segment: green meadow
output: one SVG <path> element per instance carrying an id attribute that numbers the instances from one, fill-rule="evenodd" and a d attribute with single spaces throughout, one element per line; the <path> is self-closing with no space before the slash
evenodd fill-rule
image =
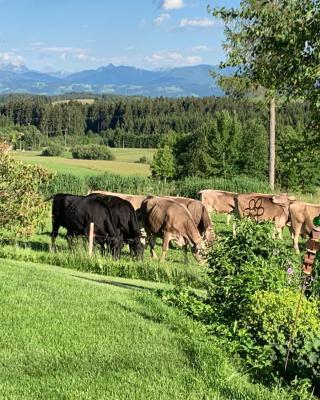
<path id="1" fill-rule="evenodd" d="M 200 325 L 190 320 L 174 309 L 168 307 L 135 281 L 123 280 L 100 280 L 95 276 L 41 264 L 25 263 L 0 259 L 0 305 L 1 313 L 0 336 L 0 391 L 2 399 L 86 399 L 138 399 L 211 399 L 256 400 L 288 399 L 287 395 L 280 389 L 269 390 L 258 384 L 252 384 L 237 363 L 228 359 L 223 349 L 216 347 L 204 333 Z"/>
<path id="2" fill-rule="evenodd" d="M 86 160 L 72 159 L 71 152 L 66 152 L 64 157 L 49 157 L 41 156 L 39 151 L 28 151 L 24 152 L 16 151 L 12 152 L 12 156 L 16 159 L 29 164 L 39 165 L 49 170 L 64 173 L 68 173 L 79 176 L 84 176 L 100 174 L 107 172 L 127 176 L 137 175 L 144 176 L 150 175 L 150 169 L 148 164 L 142 164 L 138 162 L 140 158 L 145 156 L 151 162 L 155 149 L 131 149 L 113 148 L 112 151 L 115 156 L 115 160 L 111 161 L 95 160 Z"/>

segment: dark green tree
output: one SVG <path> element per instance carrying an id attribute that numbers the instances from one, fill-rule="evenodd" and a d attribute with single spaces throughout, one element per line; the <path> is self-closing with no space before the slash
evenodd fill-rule
<path id="1" fill-rule="evenodd" d="M 169 146 L 164 144 L 164 147 L 157 150 L 154 156 L 150 167 L 152 172 L 152 176 L 164 180 L 165 182 L 173 177 L 175 171 L 173 154 Z"/>

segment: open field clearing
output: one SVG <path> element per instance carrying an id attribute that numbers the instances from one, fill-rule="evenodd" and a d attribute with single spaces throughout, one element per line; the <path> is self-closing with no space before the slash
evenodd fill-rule
<path id="1" fill-rule="evenodd" d="M 175 310 L 168 307 L 146 291 L 130 290 L 129 281 L 125 289 L 115 282 L 107 284 L 94 283 L 90 276 L 43 265 L 0 260 L 1 295 L 0 299 L 2 314 L 0 330 L 0 390 L 3 398 L 10 399 L 141 399 L 263 399 L 286 399 L 284 392 L 268 390 L 259 385 L 252 385 L 246 376 L 237 370 L 234 362 L 229 361 L 222 350 L 217 348 L 205 335 L 199 325 L 191 321 Z"/>
<path id="2" fill-rule="evenodd" d="M 39 165 L 46 168 L 51 171 L 55 171 L 63 173 L 71 173 L 78 176 L 87 176 L 107 172 L 119 174 L 125 176 L 130 176 L 135 175 L 146 176 L 150 175 L 149 165 L 138 163 L 139 158 L 145 156 L 151 161 L 155 150 L 151 149 L 112 149 L 112 152 L 115 154 L 116 160 L 112 161 L 94 160 L 87 160 L 71 159 L 71 153 L 66 153 L 66 157 L 45 157 L 40 155 L 40 152 L 26 151 L 28 152 L 12 152 L 12 156 L 16 159 L 28 164 Z"/>
<path id="3" fill-rule="evenodd" d="M 52 102 L 52 105 L 63 104 L 67 104 L 71 102 L 76 102 L 82 104 L 93 104 L 95 101 L 95 99 L 89 98 L 85 99 L 75 99 L 69 100 L 71 99 L 61 100 L 57 100 Z"/>

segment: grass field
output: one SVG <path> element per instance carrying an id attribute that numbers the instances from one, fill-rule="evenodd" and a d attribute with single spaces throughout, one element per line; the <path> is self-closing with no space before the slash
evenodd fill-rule
<path id="1" fill-rule="evenodd" d="M 109 172 L 126 176 L 138 175 L 145 176 L 150 175 L 150 169 L 148 164 L 141 164 L 137 162 L 141 156 L 146 156 L 148 160 L 152 160 L 155 149 L 129 149 L 115 148 L 111 150 L 117 158 L 113 161 L 91 160 L 77 160 L 71 158 L 71 153 L 66 153 L 64 157 L 47 157 L 41 156 L 39 152 L 28 151 L 24 152 L 15 151 L 11 153 L 14 158 L 23 162 L 42 166 L 50 170 L 65 173 L 70 173 L 79 176 L 95 175 L 100 173 Z"/>
<path id="2" fill-rule="evenodd" d="M 185 317 L 174 309 L 170 309 L 146 290 L 137 291 L 135 282 L 114 280 L 100 283 L 91 276 L 44 265 L 0 260 L 0 305 L 1 313 L 0 336 L 0 391 L 2 399 L 109 399 L 176 399 L 255 400 L 264 399 L 268 400 L 289 398 L 283 391 L 266 389 L 259 385 L 253 385 L 234 363 L 228 360 L 224 352 L 213 345 L 205 335 L 200 326 Z"/>

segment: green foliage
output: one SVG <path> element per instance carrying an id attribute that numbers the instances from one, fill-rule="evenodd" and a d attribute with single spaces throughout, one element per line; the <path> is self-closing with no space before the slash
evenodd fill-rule
<path id="1" fill-rule="evenodd" d="M 0 153 L 0 224 L 2 232 L 6 231 L 6 234 L 19 235 L 31 234 L 38 226 L 42 224 L 44 219 L 46 208 L 42 195 L 45 187 L 51 178 L 51 174 L 39 167 L 35 166 L 25 165 L 10 158 L 10 156 Z"/>
<path id="2" fill-rule="evenodd" d="M 291 335 L 296 315 L 296 310 L 300 295 L 299 291 L 293 291 L 289 289 L 283 289 L 277 292 L 262 290 L 256 292 L 251 295 L 250 302 L 239 324 L 244 331 L 239 338 L 239 350 L 248 365 L 252 368 L 253 372 L 263 378 L 270 377 L 271 372 L 278 371 L 280 375 L 284 368 L 288 344 L 288 340 Z M 297 376 L 301 379 L 309 379 L 320 391 L 320 331 L 319 302 L 313 299 L 307 300 L 304 296 L 301 301 L 299 317 L 296 321 L 295 331 L 287 373 L 287 377 L 292 378 Z"/>
<path id="3" fill-rule="evenodd" d="M 244 176 L 238 176 L 227 179 L 220 178 L 196 179 L 191 177 L 180 181 L 160 182 L 154 180 L 147 177 L 134 176 L 130 177 L 108 173 L 83 177 L 70 174 L 57 173 L 50 182 L 44 189 L 45 196 L 49 196 L 59 192 L 78 194 L 86 194 L 90 189 L 97 190 L 104 190 L 122 193 L 140 194 L 171 195 L 176 195 L 188 197 L 197 198 L 199 191 L 208 188 L 212 188 L 230 191 L 241 192 L 256 192 L 269 193 L 269 187 L 267 182 Z"/>
<path id="4" fill-rule="evenodd" d="M 60 156 L 63 154 L 64 150 L 64 149 L 60 144 L 56 143 L 51 143 L 42 151 L 41 155 L 44 156 Z"/>
<path id="5" fill-rule="evenodd" d="M 246 174 L 256 176 L 261 178 L 266 176 L 267 164 L 267 145 L 268 141 L 265 129 L 259 120 L 254 119 L 241 123 L 236 113 L 230 113 L 226 111 L 217 112 L 210 122 L 202 125 L 196 130 L 194 134 L 185 135 L 177 138 L 172 144 L 173 153 L 176 161 L 175 178 L 181 178 L 187 176 L 192 176 L 204 178 L 215 176 L 231 177 L 240 174 Z"/>
<path id="6" fill-rule="evenodd" d="M 254 175 L 259 178 L 265 179 L 267 175 L 268 157 L 268 145 L 267 132 L 265 126 L 258 120 L 249 120 L 244 126 L 243 130 L 242 141 L 240 148 L 240 152 L 241 156 L 239 157 L 238 166 L 239 170 L 243 174 L 250 176 Z M 282 186 L 281 179 L 277 179 L 277 183 Z"/>
<path id="7" fill-rule="evenodd" d="M 188 288 L 179 288 L 169 291 L 160 291 L 159 295 L 166 303 L 183 309 L 185 313 L 205 324 L 214 341 L 225 346 L 231 354 L 241 357 L 242 363 L 248 367 L 254 378 L 268 383 L 278 381 L 282 379 L 288 341 L 291 333 L 300 294 L 299 289 L 301 278 L 300 261 L 282 242 L 273 240 L 274 226 L 270 223 L 257 223 L 251 220 L 242 220 L 237 225 L 237 235 L 232 237 L 231 233 L 217 239 L 208 254 L 208 273 L 207 294 L 201 296 Z M 313 387 L 320 391 L 320 376 L 319 361 L 320 335 L 319 300 L 315 298 L 302 298 L 300 315 L 298 320 L 286 377 L 292 388 L 293 397 L 309 399 L 309 392 Z"/>
<path id="8" fill-rule="evenodd" d="M 0 118 L 2 118 L 2 126 L 15 127 L 18 131 L 24 127 L 34 126 L 43 134 L 44 146 L 48 137 L 50 140 L 58 138 L 62 144 L 66 138 L 68 147 L 78 144 L 103 143 L 111 147 L 157 148 L 164 140 L 178 134 L 194 133 L 202 124 L 210 124 L 216 113 L 223 111 L 231 113 L 236 112 L 238 119 L 242 125 L 249 120 L 258 119 L 264 126 L 268 126 L 268 111 L 265 103 L 257 100 L 252 101 L 246 100 L 238 101 L 228 98 L 217 98 L 213 97 L 201 98 L 192 97 L 179 99 L 159 98 L 154 99 L 125 97 L 110 99 L 97 96 L 97 100 L 90 104 L 52 103 L 52 99 L 42 96 L 31 97 L 14 95 L 4 99 L 0 106 Z M 279 117 L 278 128 L 283 124 L 296 127 L 297 122 L 305 126 L 310 122 L 310 106 L 300 102 L 286 105 L 278 111 Z M 33 144 L 29 141 L 24 145 L 25 149 L 38 147 L 39 138 L 35 137 Z"/>
<path id="9" fill-rule="evenodd" d="M 164 145 L 164 147 L 159 149 L 155 154 L 152 161 L 150 166 L 153 177 L 161 179 L 165 181 L 172 178 L 174 174 L 174 158 L 171 150 L 168 145 Z"/>
<path id="10" fill-rule="evenodd" d="M 228 58 L 224 66 L 234 66 L 238 68 L 237 75 L 249 79 L 253 84 L 260 85 L 281 95 L 292 96 L 298 98 L 302 97 L 311 102 L 315 118 L 319 118 L 320 99 L 319 86 L 319 63 L 320 41 L 318 33 L 320 22 L 320 5 L 319 0 L 305 0 L 256 2 L 251 0 L 242 0 L 239 9 L 216 8 L 212 11 L 214 16 L 220 17 L 225 22 L 226 47 Z"/>
<path id="11" fill-rule="evenodd" d="M 149 160 L 148 160 L 147 156 L 143 155 L 145 156 L 140 157 L 138 161 L 136 162 L 143 164 L 149 164 Z"/>
<path id="12" fill-rule="evenodd" d="M 320 149 L 318 143 L 318 139 L 311 134 L 304 131 L 300 132 L 295 131 L 289 126 L 285 126 L 280 132 L 279 138 L 278 153 L 277 179 L 283 188 L 287 190 L 306 192 L 310 193 L 315 192 L 316 188 L 320 185 L 320 171 L 317 167 L 317 161 L 320 157 Z"/>
<path id="13" fill-rule="evenodd" d="M 233 323 L 242 318 L 246 308 L 249 304 L 251 296 L 257 291 L 262 290 L 276 291 L 289 286 L 297 287 L 299 280 L 299 264 L 291 251 L 287 249 L 283 241 L 274 241 L 274 227 L 272 223 L 257 223 L 251 220 L 244 219 L 237 224 L 235 237 L 230 234 L 218 239 L 213 246 L 208 255 L 209 275 L 211 283 L 208 293 L 210 303 L 217 307 L 217 313 L 223 320 Z M 293 268 L 294 272 L 293 277 L 288 277 L 287 268 Z M 218 307 L 221 303 L 224 307 Z"/>
<path id="14" fill-rule="evenodd" d="M 94 145 L 81 145 L 75 146 L 72 150 L 72 157 L 76 159 L 102 160 L 114 160 L 115 158 L 113 154 L 109 148 L 105 146 L 96 145 L 92 144 Z"/>

